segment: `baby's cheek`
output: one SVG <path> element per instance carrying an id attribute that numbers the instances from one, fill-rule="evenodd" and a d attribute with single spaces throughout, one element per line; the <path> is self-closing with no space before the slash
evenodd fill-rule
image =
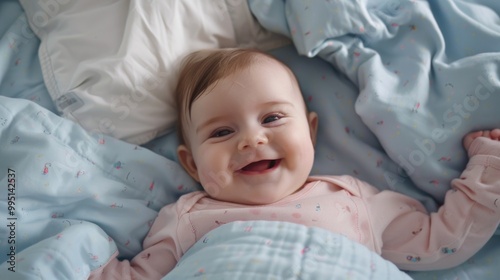
<path id="1" fill-rule="evenodd" d="M 299 159 L 298 160 L 300 167 L 299 167 L 301 170 L 301 174 L 308 176 L 312 168 L 314 160 L 314 150 L 313 150 L 308 147 L 303 147 L 300 154 L 298 155 Z"/>
<path id="2" fill-rule="evenodd" d="M 224 171 L 220 171 L 208 170 L 200 173 L 200 180 L 203 187 L 206 192 L 213 197 L 217 197 L 230 183 L 231 179 L 230 175 Z"/>
<path id="3" fill-rule="evenodd" d="M 306 139 L 307 138 L 302 137 L 298 139 L 292 139 L 295 141 L 295 145 L 292 146 L 293 151 L 288 151 L 292 153 L 293 153 L 295 158 L 295 163 L 299 165 L 293 167 L 297 168 L 307 168 L 310 163 L 311 165 L 314 158 L 314 149 L 311 142 Z"/>

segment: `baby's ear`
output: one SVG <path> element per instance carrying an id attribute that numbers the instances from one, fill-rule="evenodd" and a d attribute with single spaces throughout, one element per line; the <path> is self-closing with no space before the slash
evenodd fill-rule
<path id="1" fill-rule="evenodd" d="M 309 112 L 308 115 L 308 119 L 310 131 L 310 134 L 313 145 L 317 144 L 316 143 L 316 140 L 318 124 L 318 117 L 316 113 L 314 112 Z"/>
<path id="2" fill-rule="evenodd" d="M 194 159 L 191 152 L 186 145 L 182 144 L 177 148 L 177 152 L 178 158 L 181 164 L 191 177 L 192 177 L 198 182 L 200 182 L 196 165 L 194 161 Z"/>

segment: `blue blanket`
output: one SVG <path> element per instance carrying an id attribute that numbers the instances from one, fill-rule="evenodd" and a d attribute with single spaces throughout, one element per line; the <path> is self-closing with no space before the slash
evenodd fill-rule
<path id="1" fill-rule="evenodd" d="M 344 236 L 333 234 L 323 229 L 284 222 L 250 221 L 229 223 L 218 228 L 207 234 L 202 241 L 195 244 L 183 257 L 174 270 L 167 275 L 163 280 L 191 279 L 207 279 L 230 280 L 237 279 L 242 280 L 265 279 L 373 279 L 396 280 L 411 279 L 408 275 L 398 270 L 395 265 L 384 260 L 378 255 L 361 245 L 349 240 Z"/>
<path id="2" fill-rule="evenodd" d="M 175 134 L 169 134 L 142 147 L 131 145 L 101 134 L 88 134 L 77 125 L 58 116 L 44 86 L 37 55 L 39 40 L 29 31 L 25 16 L 16 0 L 0 2 L 0 124 L 0 219 L 4 222 L 0 229 L 0 275 L 13 279 L 86 279 L 89 272 L 103 265 L 118 251 L 120 258 L 130 258 L 141 250 L 141 243 L 159 209 L 197 186 L 175 161 Z M 408 194 L 422 200 L 430 210 L 438 205 L 441 191 L 447 188 L 445 182 L 463 167 L 464 153 L 434 163 L 443 173 L 433 170 L 442 181 L 429 189 L 417 174 L 399 169 L 398 152 L 411 164 L 418 159 L 416 149 L 424 154 L 427 161 L 435 154 L 427 155 L 431 145 L 422 140 L 432 136 L 420 120 L 436 116 L 432 108 L 443 105 L 436 101 L 421 104 L 416 112 L 406 112 L 402 103 L 404 99 L 388 96 L 398 84 L 396 73 L 384 76 L 392 71 L 377 68 L 377 57 L 384 57 L 383 68 L 403 64 L 402 57 L 383 44 L 384 40 L 399 42 L 398 31 L 381 32 L 381 48 L 367 47 L 368 38 L 360 37 L 343 27 L 347 35 L 323 39 L 324 48 L 314 48 L 323 59 L 311 59 L 298 55 L 293 47 L 276 50 L 273 54 L 291 66 L 301 82 L 308 105 L 320 114 L 320 132 L 314 173 L 356 175 L 382 189 L 388 188 Z M 244 279 L 250 277 L 301 279 L 330 279 L 334 274 L 355 279 L 366 278 L 400 279 L 404 276 L 395 267 L 359 245 L 332 233 L 317 229 L 279 222 L 250 222 L 225 225 L 211 232 L 193 247 L 165 279 Z M 487 104 L 498 104 L 498 75 L 494 59 L 475 60 L 478 55 L 441 68 L 441 73 L 432 64 L 424 76 L 439 81 L 444 73 L 452 80 L 456 73 L 473 74 L 466 69 L 476 69 L 487 78 L 480 93 L 492 87 L 491 96 L 454 130 L 445 130 L 450 136 L 438 148 L 459 151 L 460 134 L 470 128 L 485 127 L 499 123 L 499 113 Z M 456 279 L 495 279 L 500 271 L 493 261 L 500 256 L 500 237 L 494 237 L 481 251 L 468 262 L 452 270 L 433 272 L 410 273 L 415 279 Z M 302 2 L 287 1 L 287 14 L 284 1 L 251 1 L 252 7 L 262 22 L 273 21 L 270 27 L 290 36 L 287 15 L 300 18 L 305 7 L 293 14 L 291 7 Z M 346 11 L 337 8 L 337 25 L 348 24 L 338 16 L 348 11 L 355 21 L 356 16 L 377 14 L 377 8 L 385 12 L 392 4 L 370 8 L 371 14 L 356 9 L 368 4 L 364 1 L 337 1 Z M 395 121 L 401 122 L 399 135 L 392 131 L 387 135 L 374 128 L 388 124 L 393 127 Z M 444 97 L 452 105 L 464 96 L 457 86 L 455 92 Z M 368 89 L 383 92 L 365 101 L 373 104 L 373 109 L 360 101 L 361 96 L 370 97 Z M 349 62 L 353 55 L 349 39 L 360 47 L 358 61 Z M 408 132 L 425 145 L 421 148 L 415 141 L 401 142 Z M 431 82 L 429 88 L 421 94 L 444 94 Z M 371 114 L 383 114 L 383 123 L 369 123 Z M 420 10 L 418 20 L 424 22 L 433 14 Z M 464 79 L 462 88 L 472 90 L 482 81 L 470 86 Z M 319 24 L 326 22 L 319 11 L 315 11 Z M 340 48 L 328 51 L 329 39 Z M 406 123 L 417 119 L 417 129 Z M 491 118 L 485 118 L 484 111 L 492 113 Z M 459 19 L 467 14 L 452 13 Z M 461 115 L 450 107 L 455 118 Z M 302 54 L 310 54 L 297 44 Z M 368 82 L 375 77 L 381 84 Z M 437 22 L 427 33 L 440 26 Z M 394 57 L 393 62 L 386 64 L 389 57 Z M 426 164 L 406 166 L 420 168 Z M 329 55 L 336 58 L 333 62 L 328 59 Z M 251 231 L 240 230 L 251 226 Z M 370 62 L 369 53 L 375 61 Z"/>
<path id="3" fill-rule="evenodd" d="M 367 129 L 332 126 L 328 133 L 354 134 L 356 138 L 379 150 L 372 140 L 374 135 L 391 160 L 388 168 L 381 168 L 379 174 L 365 174 L 365 170 L 346 170 L 351 174 L 377 182 L 379 187 L 398 190 L 408 185 L 407 177 L 421 190 L 441 203 L 451 179 L 458 177 L 468 158 L 461 144 L 462 137 L 472 130 L 494 128 L 500 124 L 500 111 L 495 104 L 500 104 L 500 24 L 500 2 L 493 0 L 476 2 L 447 0 L 433 1 L 398 0 L 392 1 L 367 0 L 309 1 L 292 0 L 288 1 L 250 0 L 249 4 L 256 17 L 267 28 L 292 38 L 298 53 L 307 57 L 319 56 L 338 71 L 326 71 L 314 81 L 317 89 L 330 85 L 330 96 L 312 91 L 304 92 L 311 108 L 319 111 L 321 122 L 333 125 L 351 118 L 351 114 L 337 115 L 332 108 L 319 104 L 327 102 L 356 110 L 353 118 L 360 118 Z M 337 153 L 335 145 L 330 145 L 329 149 L 320 154 L 322 165 L 315 171 L 325 172 Z M 362 155 L 358 154 L 358 159 L 380 167 L 385 167 L 386 159 L 374 153 Z M 349 82 L 331 83 L 335 75 L 346 77 Z M 401 173 L 392 168 L 392 162 L 402 167 Z M 338 146 L 343 143 L 330 143 Z"/>
<path id="4" fill-rule="evenodd" d="M 89 134 L 79 126 L 56 115 L 55 108 L 44 84 L 37 53 L 40 42 L 29 28 L 25 15 L 17 1 L 1 1 L 0 6 L 0 151 L 0 210 L 0 218 L 4 224 L 0 229 L 0 275 L 10 275 L 9 279 L 23 279 L 40 275 L 48 279 L 61 279 L 61 277 L 49 277 L 64 271 L 64 267 L 56 264 L 70 263 L 71 257 L 80 250 L 85 260 L 74 259 L 71 272 L 84 277 L 91 270 L 106 262 L 118 249 L 120 258 L 128 258 L 136 255 L 142 248 L 142 242 L 160 208 L 176 200 L 179 196 L 196 188 L 195 182 L 187 175 L 177 163 L 145 148 L 129 144 L 101 134 Z M 97 246 L 91 242 L 99 236 L 106 236 L 111 249 Z M 14 269 L 16 273 L 6 274 Z"/>
<path id="5" fill-rule="evenodd" d="M 2 239 L 0 246 L 2 252 L 9 251 L 10 243 L 2 237 L 15 235 L 15 248 L 18 252 L 49 236 L 57 236 L 67 227 L 84 222 L 90 222 L 98 225 L 117 242 L 122 257 L 133 257 L 141 248 L 141 242 L 161 207 L 174 201 L 182 194 L 195 189 L 194 181 L 185 173 L 179 165 L 144 148 L 129 144 L 101 134 L 89 134 L 76 124 L 60 117 L 30 101 L 0 96 L 0 154 L 2 158 L 0 162 L 0 180 L 4 190 L 0 195 L 0 219 L 17 224 L 14 229 L 0 228 Z M 6 261 L 7 256 L 3 253 L 0 257 L 0 262 Z"/>
<path id="6" fill-rule="evenodd" d="M 308 107 L 317 112 L 320 120 L 315 166 L 313 172 L 317 174 L 350 174 L 361 178 L 382 189 L 391 189 L 414 197 L 423 202 L 430 211 L 434 211 L 440 204 L 451 180 L 459 175 L 467 161 L 467 155 L 461 145 L 462 137 L 469 131 L 497 127 L 500 123 L 500 112 L 495 105 L 500 104 L 500 24 L 500 3 L 496 1 L 458 1 L 448 0 L 427 2 L 410 0 L 392 1 L 361 0 L 315 1 L 289 0 L 285 1 L 261 0 L 248 0 L 255 17 L 267 28 L 293 39 L 294 47 L 277 50 L 273 53 L 290 66 L 298 78 Z M 411 273 L 413 278 L 426 279 L 434 277 L 441 279 L 454 279 L 459 275 L 461 279 L 495 279 L 500 271 L 490 260 L 500 257 L 500 236 L 494 236 L 481 252 L 468 262 L 456 268 L 437 272 Z"/>
<path id="7" fill-rule="evenodd" d="M 51 111 L 55 111 L 55 107 L 45 86 L 38 57 L 39 40 L 31 30 L 25 15 L 20 5 L 17 1 L 8 1 L 4 0 L 0 5 L 0 95 L 11 97 L 27 99 L 36 103 Z"/>

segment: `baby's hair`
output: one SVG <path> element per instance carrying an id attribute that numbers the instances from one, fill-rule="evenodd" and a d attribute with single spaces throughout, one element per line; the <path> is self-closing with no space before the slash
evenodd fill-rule
<path id="1" fill-rule="evenodd" d="M 270 55 L 256 49 L 208 49 L 194 52 L 185 57 L 182 63 L 180 73 L 179 79 L 176 90 L 176 103 L 178 110 L 178 124 L 177 129 L 179 140 L 179 144 L 188 144 L 184 126 L 185 122 L 191 117 L 191 108 L 194 101 L 204 93 L 208 92 L 216 85 L 219 80 L 223 79 L 232 74 L 247 68 L 254 62 L 260 59 L 270 59 L 277 62 L 287 69 L 291 76 L 293 81 L 297 81 L 292 71 L 284 64 Z"/>

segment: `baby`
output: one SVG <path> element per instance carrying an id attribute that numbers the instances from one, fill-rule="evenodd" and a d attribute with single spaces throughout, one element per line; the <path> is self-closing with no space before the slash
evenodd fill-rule
<path id="1" fill-rule="evenodd" d="M 234 221 L 251 220 L 285 221 L 323 228 L 343 235 L 366 246 L 405 270 L 427 270 L 448 268 L 464 262 L 482 247 L 494 233 L 500 220 L 500 129 L 470 133 L 464 137 L 463 144 L 470 158 L 466 169 L 459 179 L 452 180 L 452 189 L 447 193 L 444 205 L 436 213 L 428 214 L 419 201 L 395 192 L 381 191 L 351 176 L 309 176 L 314 160 L 314 146 L 318 121 L 317 115 L 307 110 L 296 79 L 290 69 L 272 57 L 255 50 L 232 49 L 199 51 L 187 57 L 177 87 L 181 144 L 178 148 L 178 159 L 187 172 L 205 189 L 184 195 L 176 203 L 163 207 L 144 242 L 144 250 L 130 262 L 113 259 L 107 265 L 92 273 L 91 278 L 112 278 L 159 279 L 171 271 L 186 251 L 207 233 L 222 224 Z"/>

